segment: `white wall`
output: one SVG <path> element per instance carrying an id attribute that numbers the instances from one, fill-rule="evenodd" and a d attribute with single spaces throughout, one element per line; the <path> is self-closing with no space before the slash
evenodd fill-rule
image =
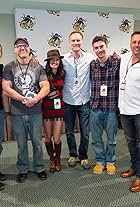
<path id="1" fill-rule="evenodd" d="M 5 64 L 10 61 L 10 60 L 14 58 L 13 49 L 13 43 L 15 39 L 15 28 L 14 19 L 14 15 L 10 14 L 0 14 L 0 43 L 3 47 L 3 56 L 1 60 L 3 64 Z"/>
<path id="2" fill-rule="evenodd" d="M 3 48 L 4 51 L 2 60 L 1 60 L 3 64 L 5 64 L 12 60 L 14 58 L 13 47 L 13 43 L 15 39 L 16 35 L 15 32 L 15 28 L 14 15 L 12 14 L 0 14 L 0 44 L 2 44 Z M 135 21 L 135 30 L 140 30 L 140 21 Z"/>
<path id="3" fill-rule="evenodd" d="M 140 30 L 140 20 L 136 20 L 134 26 L 134 30 Z"/>
<path id="4" fill-rule="evenodd" d="M 61 54 L 66 54 L 69 50 L 68 39 L 68 35 L 74 30 L 73 25 L 79 18 L 83 19 L 83 25 L 84 25 L 83 29 L 81 28 L 83 32 L 84 38 L 84 43 L 83 48 L 88 52 L 93 53 L 91 43 L 94 36 L 99 35 L 107 35 L 110 41 L 108 50 L 111 55 L 115 50 L 119 54 L 121 50 L 127 48 L 129 51 L 129 42 L 130 36 L 134 28 L 134 24 L 133 15 L 120 14 L 110 13 L 107 17 L 103 17 L 96 12 L 76 12 L 60 11 L 59 15 L 51 14 L 45 10 L 23 9 L 15 9 L 16 27 L 16 33 L 17 37 L 25 37 L 29 40 L 31 48 L 36 51 L 37 58 L 38 58 L 40 63 L 44 65 L 44 60 L 46 56 L 46 51 L 52 49 L 58 48 Z M 124 18 L 128 19 L 130 22 L 130 27 L 128 32 L 122 32 L 119 28 L 121 23 Z M 28 14 L 33 18 L 31 23 L 33 23 L 32 28 L 27 28 L 29 27 L 24 28 L 25 25 L 21 26 L 21 23 Z M 55 33 L 56 34 L 60 35 L 60 39 L 59 46 L 57 40 L 55 45 L 53 47 L 52 41 L 49 45 L 49 41 Z"/>

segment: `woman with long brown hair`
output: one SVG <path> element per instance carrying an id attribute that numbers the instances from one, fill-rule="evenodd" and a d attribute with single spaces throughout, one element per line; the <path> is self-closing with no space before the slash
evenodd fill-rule
<path id="1" fill-rule="evenodd" d="M 47 53 L 47 58 L 44 60 L 47 61 L 45 69 L 46 69 L 46 73 L 50 84 L 50 93 L 43 99 L 42 106 L 44 122 L 45 143 L 46 148 L 49 156 L 50 158 L 50 172 L 60 171 L 61 169 L 60 157 L 61 153 L 61 138 L 60 140 L 63 123 L 64 115 L 64 104 L 62 100 L 62 92 L 64 81 L 65 73 L 64 73 L 62 60 L 60 60 L 64 57 L 60 55 L 59 51 L 55 49 L 56 50 L 49 50 Z"/>

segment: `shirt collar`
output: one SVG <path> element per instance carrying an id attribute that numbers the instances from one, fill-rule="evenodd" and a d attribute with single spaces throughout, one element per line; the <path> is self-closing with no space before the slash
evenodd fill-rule
<path id="1" fill-rule="evenodd" d="M 83 57 L 85 52 L 84 53 L 81 49 L 80 57 L 79 58 Z M 72 53 L 72 49 L 69 53 L 68 57 L 73 57 Z"/>

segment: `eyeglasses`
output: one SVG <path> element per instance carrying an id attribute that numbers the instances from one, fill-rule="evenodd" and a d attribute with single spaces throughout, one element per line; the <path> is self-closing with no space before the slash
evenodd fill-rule
<path id="1" fill-rule="evenodd" d="M 20 48 L 24 47 L 24 49 L 30 47 L 26 44 L 17 44 L 19 45 L 15 45 L 15 48 L 22 49 Z"/>

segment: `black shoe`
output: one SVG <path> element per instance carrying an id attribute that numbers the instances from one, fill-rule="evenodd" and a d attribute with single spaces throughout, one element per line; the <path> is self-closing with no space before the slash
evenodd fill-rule
<path id="1" fill-rule="evenodd" d="M 0 172 L 0 181 L 3 181 L 7 179 L 6 175 Z"/>
<path id="2" fill-rule="evenodd" d="M 19 173 L 17 176 L 17 177 L 16 181 L 20 183 L 22 183 L 26 181 L 28 173 Z"/>
<path id="3" fill-rule="evenodd" d="M 47 178 L 47 174 L 45 170 L 37 173 L 39 179 L 42 180 L 46 180 Z"/>
<path id="4" fill-rule="evenodd" d="M 5 183 L 4 185 L 1 181 L 0 184 L 0 190 L 3 190 L 5 187 Z"/>

